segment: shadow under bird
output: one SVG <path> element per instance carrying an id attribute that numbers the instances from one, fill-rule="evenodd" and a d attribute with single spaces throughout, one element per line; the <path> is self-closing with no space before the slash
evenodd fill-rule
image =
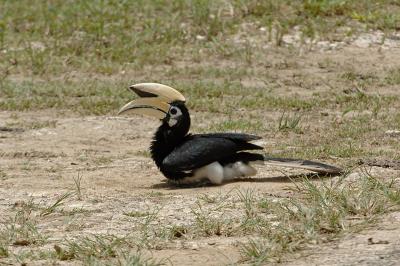
<path id="1" fill-rule="evenodd" d="M 180 92 L 166 85 L 155 83 L 142 83 L 130 86 L 131 90 L 140 97 L 128 103 L 120 109 L 119 114 L 129 111 L 138 114 L 150 116 L 160 119 L 162 124 L 155 133 L 151 146 L 151 155 L 155 163 L 165 177 L 179 183 L 188 184 L 197 182 L 207 178 L 212 184 L 219 184 L 236 178 L 254 176 L 257 172 L 253 164 L 260 163 L 278 166 L 304 169 L 323 174 L 338 174 L 342 172 L 340 168 L 322 163 L 306 160 L 268 157 L 260 153 L 248 152 L 254 150 L 262 150 L 264 148 L 250 142 L 260 139 L 258 136 L 238 133 L 225 133 L 191 134 L 189 132 L 191 122 L 189 112 L 185 104 L 185 98 Z"/>

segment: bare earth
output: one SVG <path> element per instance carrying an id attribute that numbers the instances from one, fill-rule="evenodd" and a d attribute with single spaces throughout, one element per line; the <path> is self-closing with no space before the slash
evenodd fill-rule
<path id="1" fill-rule="evenodd" d="M 40 206 L 50 206 L 64 193 L 77 190 L 73 179 L 82 176 L 82 200 L 75 195 L 68 198 L 58 210 L 48 215 L 40 216 L 38 226 L 40 233 L 49 237 L 44 245 L 36 249 L 52 250 L 54 245 L 75 237 L 99 233 L 123 236 L 137 231 L 139 218 L 127 215 L 131 212 L 157 212 L 157 218 L 153 222 L 160 229 L 171 224 L 186 225 L 194 222 L 193 210 L 197 205 L 198 197 L 228 195 L 237 190 L 254 189 L 261 195 L 278 198 L 291 196 L 288 187 L 293 186 L 287 175 L 303 173 L 299 171 L 286 170 L 263 167 L 255 178 L 216 186 L 203 186 L 188 188 L 177 187 L 167 183 L 146 153 L 153 133 L 158 125 L 156 121 L 139 117 L 94 116 L 84 117 L 52 110 L 34 112 L 0 112 L 0 126 L 17 122 L 24 124 L 50 123 L 46 127 L 18 130 L 18 124 L 9 131 L 0 131 L 0 184 L 0 220 L 5 221 L 14 215 L 16 206 L 32 201 Z M 284 264 L 291 265 L 398 265 L 400 260 L 400 213 L 393 213 L 383 218 L 376 228 L 370 228 L 323 245 L 313 246 L 288 258 Z M 213 236 L 191 239 L 181 238 L 165 243 L 150 243 L 152 257 L 167 260 L 167 264 L 182 265 L 215 265 L 240 264 L 239 242 L 246 241 L 246 237 Z M 366 70 L 381 66 L 372 66 L 384 61 L 393 66 L 400 57 L 399 47 L 384 48 L 375 46 L 367 48 L 361 44 L 325 54 L 317 53 L 309 55 L 319 59 L 323 57 L 336 58 L 344 64 L 351 58 L 356 65 L 364 65 Z M 399 175 L 397 170 L 372 167 L 372 172 L 390 175 Z M 194 113 L 193 120 L 208 124 L 205 114 Z M 0 259 L 0 264 L 14 264 L 18 262 L 13 258 Z M 399 95 L 398 87 L 380 93 Z M 10 247 L 15 251 L 27 249 L 23 244 Z M 57 261 L 61 264 L 77 264 L 75 260 Z M 273 140 L 266 139 L 265 144 L 270 151 Z M 310 93 L 289 90 L 284 93 Z M 45 262 L 40 260 L 33 263 L 39 265 Z M 233 211 L 224 215 L 238 215 Z M 330 160 L 331 163 L 342 163 L 338 161 Z M 314 59 L 308 57 L 307 64 Z M 81 210 L 74 214 L 70 214 L 75 210 Z"/>

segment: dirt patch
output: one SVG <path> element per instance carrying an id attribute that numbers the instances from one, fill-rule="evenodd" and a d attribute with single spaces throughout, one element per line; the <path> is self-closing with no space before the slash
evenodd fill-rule
<path id="1" fill-rule="evenodd" d="M 311 253 L 304 253 L 302 257 L 298 258 L 295 262 L 288 263 L 287 265 L 397 265 L 400 258 L 400 241 L 398 237 L 400 233 L 400 213 L 396 212 L 384 217 L 376 228 L 370 229 L 356 234 L 352 234 L 339 241 L 327 245 L 321 246 Z"/>
<path id="2" fill-rule="evenodd" d="M 31 203 L 46 209 L 65 193 L 77 190 L 73 179 L 81 175 L 81 200 L 75 195 L 70 197 L 54 212 L 41 216 L 38 222 L 40 233 L 48 237 L 47 243 L 38 250 L 53 250 L 53 245 L 82 235 L 105 234 L 119 235 L 136 234 L 141 221 L 140 215 L 157 212 L 157 219 L 151 222 L 158 231 L 170 224 L 184 227 L 197 222 L 193 210 L 197 208 L 198 197 L 228 197 L 223 201 L 235 205 L 235 191 L 255 190 L 265 197 L 272 198 L 290 197 L 294 178 L 289 176 L 303 172 L 269 168 L 262 168 L 256 177 L 219 186 L 177 187 L 168 183 L 145 153 L 157 123 L 146 118 L 96 117 L 73 118 L 57 118 L 57 126 L 50 128 L 43 128 L 10 133 L 0 141 L 2 147 L 1 166 L 3 175 L 0 187 L 0 211 L 3 222 L 12 218 L 18 206 Z M 221 231 L 221 235 L 194 239 L 178 237 L 174 240 L 163 243 L 148 243 L 152 248 L 151 257 L 166 259 L 173 264 L 218 265 L 241 262 L 240 243 L 246 242 L 247 237 L 229 236 L 229 232 Z M 19 239 L 14 243 L 28 243 L 27 245 L 15 244 L 11 249 L 17 253 L 32 247 L 26 239 Z M 24 116 L 44 120 L 52 118 L 50 113 L 25 113 Z M 230 209 L 218 214 L 216 218 L 236 217 L 242 213 Z M 376 240 L 386 240 L 372 231 L 365 234 Z M 4 112 L 0 115 L 3 121 L 7 121 L 11 113 Z M 381 244 L 370 246 L 365 247 L 391 247 Z M 384 253 L 393 261 L 395 254 Z M 13 263 L 14 259 L 3 259 L 3 261 Z M 348 243 L 358 243 L 352 240 L 348 239 Z M 344 246 L 341 252 L 349 251 Z M 328 258 L 323 258 L 326 263 L 330 263 Z"/>
<path id="3" fill-rule="evenodd" d="M 244 263 L 241 252 L 242 244 L 249 240 L 247 233 L 237 234 L 230 231 L 234 226 L 220 226 L 217 222 L 226 219 L 234 224 L 235 218 L 245 215 L 239 207 L 238 192 L 254 191 L 258 196 L 272 201 L 292 197 L 297 177 L 306 172 L 276 168 L 260 168 L 256 177 L 217 186 L 177 187 L 167 182 L 149 157 L 148 148 L 153 133 L 158 125 L 156 121 L 141 117 L 85 116 L 51 110 L 33 112 L 0 112 L 0 222 L 10 225 L 27 205 L 36 218 L 33 222 L 38 231 L 29 231 L 30 237 L 17 238 L 9 248 L 15 255 L 3 259 L 0 251 L 0 263 L 16 264 L 27 252 L 40 253 L 27 261 L 37 263 L 60 262 L 54 255 L 55 245 L 59 245 L 67 260 L 63 264 L 77 263 L 67 245 L 71 239 L 99 234 L 111 236 L 107 241 L 119 241 L 118 237 L 132 235 L 137 241 L 134 246 L 146 246 L 145 255 L 176 265 L 223 265 Z M 369 95 L 388 96 L 399 96 L 397 85 L 368 86 L 373 82 L 385 80 L 388 70 L 399 66 L 400 49 L 392 43 L 398 39 L 368 40 L 368 35 L 363 35 L 352 42 L 329 47 L 321 42 L 318 50 L 294 55 L 276 49 L 276 54 L 264 55 L 266 63 L 254 64 L 255 74 L 267 78 L 263 81 L 244 78 L 239 81 L 244 87 L 267 86 L 275 96 L 310 99 L 320 95 L 336 98 L 339 106 L 341 94 L 365 97 Z M 335 242 L 308 246 L 307 250 L 288 257 L 283 262 L 289 265 L 337 265 L 376 264 L 395 265 L 399 258 L 399 213 L 393 213 L 382 218 L 377 228 L 371 228 L 347 236 Z M 260 133 L 264 138 L 262 145 L 270 152 L 288 152 L 295 150 L 308 150 L 324 141 L 324 136 L 346 122 L 352 123 L 354 117 L 366 115 L 379 125 L 379 119 L 388 115 L 380 113 L 374 118 L 368 105 L 363 110 L 351 109 L 342 112 L 333 107 L 320 113 L 312 111 L 302 121 L 302 133 L 272 130 L 282 114 L 276 109 L 265 114 L 264 109 L 249 111 L 245 109 L 236 110 L 238 116 L 246 119 L 254 115 L 263 119 L 261 127 L 268 129 Z M 371 172 L 383 178 L 398 177 L 399 161 L 378 158 L 362 160 L 362 164 L 369 166 Z M 363 141 L 363 148 L 376 151 L 398 153 L 398 145 L 381 130 Z M 198 111 L 192 113 L 195 131 L 225 120 L 227 116 L 223 113 L 212 114 Z M 358 136 L 349 132 L 349 152 L 340 157 L 332 155 L 323 159 L 330 163 L 342 165 L 350 169 L 356 168 L 350 180 L 360 171 L 351 152 L 351 139 Z M 194 224 L 203 231 L 195 237 L 185 232 Z M 202 219 L 210 219 L 214 222 L 210 228 L 203 228 Z M 298 145 L 287 145 L 300 138 Z M 230 65 L 222 59 L 218 64 Z M 310 151 L 308 159 L 315 159 Z M 297 107 L 289 106 L 296 113 Z M 64 197 L 63 201 L 57 205 L 58 200 Z M 180 71 L 180 64 L 176 64 L 176 68 Z M 164 67 L 158 72 L 166 72 Z"/>

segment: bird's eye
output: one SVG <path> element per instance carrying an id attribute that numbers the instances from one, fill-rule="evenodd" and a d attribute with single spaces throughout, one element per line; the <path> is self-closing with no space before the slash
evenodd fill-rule
<path id="1" fill-rule="evenodd" d="M 178 107 L 172 106 L 169 111 L 169 113 L 172 118 L 176 118 L 182 115 L 182 113 L 180 109 Z"/>

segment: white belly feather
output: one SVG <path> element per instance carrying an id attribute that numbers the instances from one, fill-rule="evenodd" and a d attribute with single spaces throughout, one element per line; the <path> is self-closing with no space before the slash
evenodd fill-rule
<path id="1" fill-rule="evenodd" d="M 215 162 L 195 170 L 194 175 L 191 177 L 187 178 L 187 181 L 194 182 L 198 181 L 205 178 L 210 180 L 211 183 L 216 184 L 220 184 L 224 182 L 224 181 L 228 181 L 238 177 L 243 177 L 252 176 L 257 173 L 256 169 L 248 164 L 241 162 L 237 162 L 223 166 L 219 162 Z"/>

